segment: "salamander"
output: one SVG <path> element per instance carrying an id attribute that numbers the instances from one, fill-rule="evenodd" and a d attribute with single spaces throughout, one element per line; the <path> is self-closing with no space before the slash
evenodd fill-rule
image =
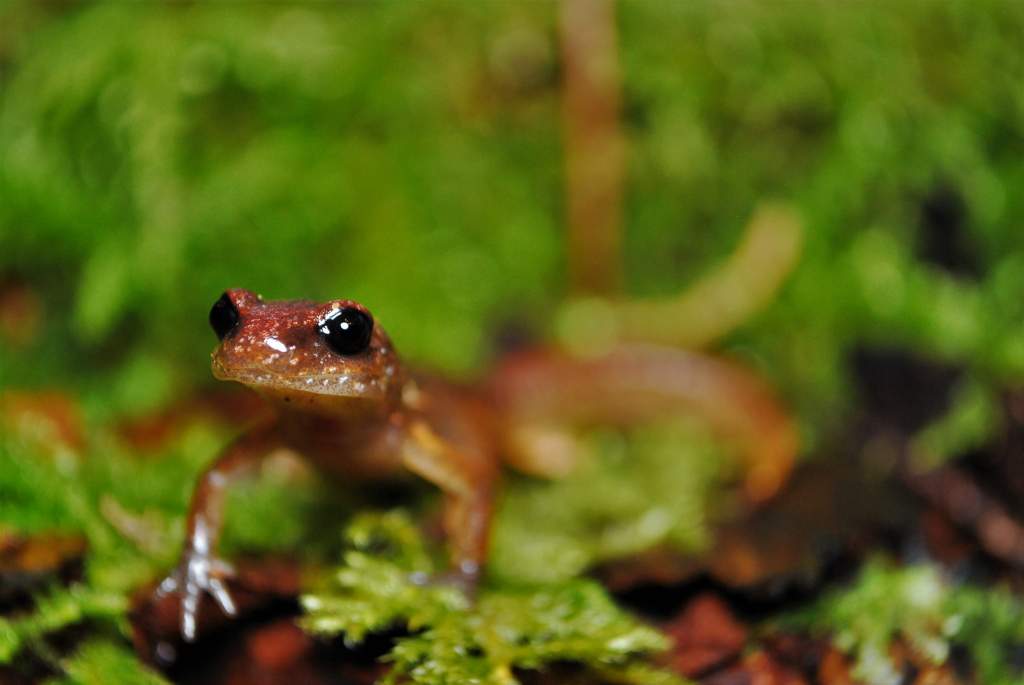
<path id="1" fill-rule="evenodd" d="M 189 505 L 186 536 L 179 564 L 159 585 L 157 595 L 178 594 L 181 599 L 181 631 L 186 641 L 195 639 L 198 608 L 204 593 L 211 595 L 226 615 L 237 612 L 225 582 L 233 569 L 216 555 L 227 487 L 277 448 L 286 447 L 305 457 L 317 470 L 339 482 L 390 477 L 408 471 L 439 487 L 444 497 L 443 520 L 451 557 L 451 578 L 468 589 L 475 586 L 486 560 L 489 531 L 502 462 L 536 475 L 555 476 L 568 472 L 579 458 L 570 428 L 586 423 L 628 424 L 675 413 L 697 414 L 738 445 L 747 463 L 744 487 L 751 501 L 762 501 L 775 492 L 787 476 L 796 448 L 796 430 L 768 388 L 734 362 L 704 354 L 646 345 L 623 346 L 594 357 L 580 358 L 555 350 L 539 349 L 517 352 L 500 361 L 486 378 L 474 385 L 447 382 L 439 376 L 412 371 L 402 363 L 389 336 L 364 305 L 344 298 L 320 303 L 306 300 L 268 301 L 246 289 L 229 289 L 214 303 L 208 319 L 220 342 L 211 356 L 214 377 L 243 384 L 263 396 L 276 410 L 230 443 L 199 477 Z"/>

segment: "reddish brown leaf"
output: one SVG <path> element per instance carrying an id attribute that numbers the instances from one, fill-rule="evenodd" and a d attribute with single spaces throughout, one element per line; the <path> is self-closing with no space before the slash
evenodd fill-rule
<path id="1" fill-rule="evenodd" d="M 826 653 L 821 661 L 817 676 L 821 685 L 857 685 L 857 681 L 853 679 L 849 662 L 844 654 L 832 647 Z"/>
<path id="2" fill-rule="evenodd" d="M 28 592 L 52 582 L 56 576 L 67 582 L 80 572 L 80 562 L 86 551 L 86 540 L 81 536 L 56 533 L 25 537 L 14 535 L 0 536 L 0 600 L 9 603 L 15 603 L 28 598 Z"/>
<path id="3" fill-rule="evenodd" d="M 764 651 L 756 651 L 746 656 L 741 663 L 726 670 L 718 672 L 700 681 L 704 685 L 808 685 L 807 681 L 796 671 L 779 663 Z"/>
<path id="4" fill-rule="evenodd" d="M 313 640 L 293 622 L 284 620 L 266 626 L 252 632 L 247 639 L 247 651 L 254 664 L 264 669 L 281 671 L 289 668 L 303 658 L 313 647 Z"/>
<path id="5" fill-rule="evenodd" d="M 675 670 L 688 677 L 699 676 L 736 658 L 740 653 L 747 639 L 747 629 L 735 619 L 727 606 L 713 594 L 703 594 L 692 600 L 679 616 L 663 627 L 675 644 L 667 663 Z"/>

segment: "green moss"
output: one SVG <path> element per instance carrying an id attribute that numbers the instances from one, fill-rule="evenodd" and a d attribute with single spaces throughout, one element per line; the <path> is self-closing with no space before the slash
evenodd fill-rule
<path id="1" fill-rule="evenodd" d="M 360 642 L 367 633 L 398 626 L 411 634 L 397 639 L 386 659 L 393 665 L 385 683 L 412 682 L 425 685 L 464 683 L 503 685 L 515 683 L 514 669 L 538 669 L 552 662 L 572 661 L 616 676 L 621 683 L 679 683 L 666 673 L 636 666 L 637 657 L 667 648 L 666 638 L 620 611 L 597 583 L 575 580 L 537 587 L 485 586 L 472 604 L 453 586 L 414 583 L 411 574 L 433 574 L 441 567 L 432 563 L 412 524 L 397 512 L 377 517 L 363 516 L 354 523 L 347 536 L 353 548 L 345 555 L 344 564 L 322 588 L 302 597 L 306 615 L 302 624 L 316 634 L 344 635 L 347 641 Z"/>
<path id="2" fill-rule="evenodd" d="M 951 400 L 951 407 L 944 415 L 922 430 L 913 440 L 912 451 L 919 467 L 933 467 L 950 458 L 965 454 L 982 447 L 1001 423 L 997 399 L 984 384 L 969 380 L 955 388 Z"/>
<path id="3" fill-rule="evenodd" d="M 557 14 L 553 5 L 467 7 L 447 4 L 216 8 L 203 5 L 97 5 L 67 10 L 23 0 L 5 3 L 0 35 L 0 272 L 25 277 L 44 299 L 43 332 L 33 344 L 0 360 L 0 384 L 74 383 L 94 395 L 98 412 L 141 411 L 208 377 L 205 358 L 212 340 L 202 321 L 211 302 L 228 284 L 253 287 L 270 297 L 355 297 L 366 301 L 409 357 L 467 373 L 486 359 L 493 322 L 524 317 L 539 331 L 551 320 L 564 277 Z M 625 124 L 630 150 L 624 257 L 631 294 L 677 292 L 730 254 L 752 209 L 769 195 L 792 202 L 805 218 L 807 240 L 802 259 L 778 300 L 724 343 L 772 376 L 805 419 L 809 436 L 842 426 L 851 404 L 846 353 L 863 342 L 899 347 L 968 367 L 990 399 L 998 386 L 1024 377 L 1024 238 L 1015 221 L 1024 208 L 1017 142 L 1022 136 L 1019 39 L 1024 10 L 1002 0 L 900 1 L 891 12 L 871 4 L 768 5 L 745 0 L 733 3 L 627 3 L 619 7 Z M 921 199 L 945 186 L 964 203 L 961 258 L 978 276 L 951 273 L 922 258 L 931 239 L 921 227 Z M 647 39 L 663 32 L 678 37 L 668 45 Z"/>
<path id="4" fill-rule="evenodd" d="M 37 596 L 34 612 L 26 616 L 13 619 L 0 619 L 0 663 L 7 663 L 24 647 L 66 627 L 88 620 L 95 620 L 114 623 L 118 629 L 124 631 L 125 627 L 123 620 L 128 607 L 127 599 L 115 593 L 101 593 L 77 584 L 65 589 L 61 589 Z"/>
<path id="5" fill-rule="evenodd" d="M 597 431 L 581 436 L 581 449 L 588 457 L 570 477 L 556 480 L 511 478 L 504 494 L 494 531 L 491 571 L 495 576 L 518 582 L 550 582 L 574 578 L 596 563 L 641 552 L 663 542 L 685 552 L 695 552 L 707 543 L 709 516 L 716 506 L 723 507 L 724 482 L 737 465 L 700 427 L 690 423 L 666 422 L 633 431 L 629 436 L 609 431 Z"/>
<path id="6" fill-rule="evenodd" d="M 67 627 L 81 623 L 100 624 L 114 641 L 126 641 L 125 621 L 131 595 L 142 585 L 157 578 L 175 563 L 183 532 L 185 508 L 198 470 L 215 452 L 221 438 L 207 428 L 196 426 L 162 453 L 145 459 L 126 454 L 109 436 L 98 435 L 104 458 L 84 457 L 68 453 L 47 454 L 12 435 L 0 438 L 0 517 L 6 533 L 31 534 L 56 531 L 81 533 L 87 541 L 83 580 L 65 588 L 55 588 L 37 594 L 33 610 L 20 615 L 0 617 L 0 664 L 12 661 L 22 649 L 46 651 L 45 638 Z M 319 510 L 315 487 L 299 488 L 300 494 L 283 495 L 290 490 L 286 479 L 243 487 L 245 498 L 232 498 L 225 535 L 228 545 L 253 550 L 293 550 L 316 529 L 308 519 Z"/>
<path id="7" fill-rule="evenodd" d="M 141 664 L 133 652 L 123 644 L 94 639 L 81 646 L 74 654 L 61 662 L 65 676 L 49 681 L 49 685 L 103 685 L 114 682 L 126 685 L 165 685 L 169 682 Z"/>
<path id="8" fill-rule="evenodd" d="M 83 457 L 47 456 L 14 441 L 0 440 L 0 526 L 24 534 L 55 529 L 82 532 L 89 541 L 83 596 L 122 596 L 173 564 L 193 478 L 226 437 L 204 429 L 191 430 L 165 454 L 141 460 L 95 429 L 105 420 L 161 407 L 209 379 L 206 311 L 224 286 L 249 286 L 271 297 L 355 297 L 368 303 L 407 358 L 464 374 L 482 368 L 496 324 L 514 320 L 542 332 L 553 319 L 565 278 L 557 11 L 554 4 L 391 3 L 330 5 L 68 4 L 16 0 L 0 4 L 0 288 L 11 276 L 39 296 L 40 331 L 23 346 L 0 341 L 0 387 L 57 387 L 82 401 L 93 442 Z M 1024 199 L 1020 144 L 1023 4 L 994 0 L 928 2 L 785 4 L 740 0 L 730 3 L 619 3 L 617 11 L 623 78 L 623 122 L 629 145 L 624 248 L 628 294 L 676 293 L 731 253 L 751 210 L 770 195 L 799 209 L 807 225 L 804 255 L 776 301 L 719 344 L 773 380 L 814 438 L 846 431 L 855 402 L 847 356 L 859 344 L 890 346 L 967 369 L 950 411 L 917 437 L 918 452 L 942 457 L 985 443 L 999 430 L 997 392 L 1024 379 Z M 666 428 L 626 441 L 612 434 L 589 437 L 595 460 L 569 482 L 511 481 L 495 531 L 493 574 L 497 582 L 567 583 L 592 564 L 665 541 L 688 551 L 705 544 L 708 504 L 723 506 L 714 450 L 682 429 Z M 270 483 L 242 490 L 232 500 L 227 549 L 291 549 L 322 538 L 325 498 L 304 484 L 291 490 Z M 966 207 L 960 231 L 972 268 L 953 273 L 925 258 L 930 234 L 921 226 L 921 199 L 943 186 L 954 190 Z M 144 522 L 145 540 L 127 540 L 109 520 L 114 509 Z M 982 655 L 982 633 L 997 623 L 978 621 L 975 648 Z"/>
<path id="9" fill-rule="evenodd" d="M 1013 685 L 1021 682 L 1023 675 L 1010 664 L 1010 651 L 1024 644 L 1024 606 L 1018 598 L 1002 590 L 950 584 L 935 567 L 927 566 L 896 567 L 880 559 L 868 564 L 850 587 L 830 594 L 806 609 L 787 618 L 782 624 L 831 635 L 835 645 L 855 659 L 855 676 L 872 685 L 884 685 L 901 682 L 901 677 L 889 659 L 889 648 L 894 640 L 901 639 L 923 657 L 937 664 L 945 662 L 953 645 L 961 645 L 967 650 L 976 669 L 978 681 L 991 685 Z"/>

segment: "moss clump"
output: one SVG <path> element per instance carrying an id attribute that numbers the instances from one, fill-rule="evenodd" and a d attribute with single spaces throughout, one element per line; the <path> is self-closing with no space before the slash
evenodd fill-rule
<path id="1" fill-rule="evenodd" d="M 9 662 L 23 647 L 43 638 L 48 634 L 86 620 L 109 622 L 119 629 L 124 630 L 123 618 L 127 608 L 127 600 L 118 594 L 96 592 L 80 584 L 74 584 L 68 588 L 55 590 L 37 597 L 34 612 L 16 619 L 0 619 L 0 663 Z"/>
<path id="2" fill-rule="evenodd" d="M 106 641 L 95 640 L 88 642 L 82 646 L 70 657 L 61 662 L 65 676 L 51 680 L 48 685 L 103 685 L 107 683 L 122 683 L 128 685 L 165 685 L 169 682 L 160 677 L 141 664 L 130 649 L 122 645 Z"/>
<path id="3" fill-rule="evenodd" d="M 145 480 L 128 478 L 125 482 L 112 476 L 128 465 L 115 458 L 100 460 L 81 460 L 70 454 L 42 455 L 15 440 L 3 440 L 0 444 L 0 516 L 7 530 L 23 534 L 52 530 L 75 531 L 84 535 L 88 545 L 82 580 L 69 586 L 45 588 L 35 595 L 32 609 L 24 614 L 0 617 L 0 663 L 9 663 L 28 650 L 59 672 L 64 672 L 63 659 L 48 646 L 47 637 L 72 626 L 88 622 L 93 629 L 92 638 L 109 646 L 127 645 L 127 614 L 130 592 L 156 574 L 161 565 L 169 564 L 174 554 L 170 534 L 172 519 L 158 517 L 152 541 L 162 549 L 142 549 L 118 534 L 102 514 L 103 502 L 113 502 L 133 486 L 143 489 L 158 476 L 155 468 Z"/>
<path id="4" fill-rule="evenodd" d="M 109 435 L 98 433 L 88 456 L 64 451 L 46 452 L 14 430 L 0 438 L 0 521 L 4 532 L 27 535 L 51 531 L 75 532 L 84 536 L 87 546 L 81 579 L 66 587 L 41 587 L 35 592 L 31 611 L 0 617 L 0 663 L 16 662 L 26 651 L 37 655 L 56 671 L 70 675 L 76 663 L 90 673 L 112 653 L 129 660 L 127 617 L 131 595 L 141 586 L 163 574 L 176 560 L 184 527 L 184 510 L 197 473 L 224 438 L 208 427 L 198 425 L 186 431 L 162 454 L 143 459 L 126 453 Z M 301 489 L 302 494 L 285 496 L 286 484 L 266 482 L 246 488 L 245 498 L 233 498 L 225 542 L 255 550 L 296 548 L 300 536 L 314 528 L 303 523 L 313 506 L 315 489 Z M 66 628 L 88 622 L 90 648 L 68 658 L 51 650 L 47 639 Z M 263 525 L 250 524 L 254 512 L 265 512 L 273 505 L 275 526 L 265 525 L 270 518 L 262 515 Z M 83 676 L 76 681 L 91 682 Z"/>
<path id="5" fill-rule="evenodd" d="M 707 543 L 709 510 L 725 505 L 721 485 L 736 465 L 699 425 L 677 421 L 651 425 L 625 436 L 611 431 L 596 431 L 580 438 L 588 458 L 570 477 L 553 481 L 514 479 L 508 484 L 495 526 L 490 571 L 494 576 L 519 582 L 555 582 L 575 577 L 596 563 L 640 552 L 665 542 L 683 551 L 697 551 Z"/>
<path id="6" fill-rule="evenodd" d="M 344 636 L 349 642 L 359 642 L 370 632 L 398 626 L 411 634 L 397 639 L 387 658 L 393 665 L 385 683 L 410 682 L 425 685 L 464 683 L 505 685 L 516 682 L 513 669 L 536 669 L 552 662 L 576 661 L 623 683 L 679 683 L 671 675 L 641 665 L 640 656 L 668 647 L 665 637 L 619 610 L 597 583 L 575 580 L 537 587 L 487 587 L 472 605 L 455 587 L 415 583 L 414 575 L 434 573 L 441 565 L 434 563 L 412 525 L 402 514 L 393 513 L 380 516 L 364 515 L 353 523 L 346 536 L 351 547 L 342 566 L 320 589 L 302 597 L 307 614 L 302 624 L 313 633 Z"/>
<path id="7" fill-rule="evenodd" d="M 931 566 L 896 567 L 882 560 L 869 562 L 852 586 L 826 596 L 810 607 L 785 619 L 783 624 L 831 635 L 837 647 L 854 658 L 856 678 L 873 685 L 903 682 L 888 655 L 893 640 L 902 640 L 927 660 L 940 664 L 946 661 L 954 645 L 962 645 L 970 655 L 979 681 L 990 685 L 1020 685 L 1024 674 L 1014 671 L 1009 659 L 1011 649 L 1024 644 L 1024 607 L 1016 597 L 997 589 L 984 589 L 968 585 L 952 586 Z"/>

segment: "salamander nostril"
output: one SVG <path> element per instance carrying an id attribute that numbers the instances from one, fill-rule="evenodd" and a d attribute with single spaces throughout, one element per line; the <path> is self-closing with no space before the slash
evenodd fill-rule
<path id="1" fill-rule="evenodd" d="M 209 322 L 219 340 L 222 340 L 236 329 L 240 321 L 240 314 L 226 292 L 214 303 L 209 314 Z"/>
<path id="2" fill-rule="evenodd" d="M 331 349 L 339 354 L 349 356 L 364 352 L 370 344 L 373 328 L 373 320 L 368 314 L 352 306 L 333 310 L 325 316 L 318 326 L 319 331 Z"/>

